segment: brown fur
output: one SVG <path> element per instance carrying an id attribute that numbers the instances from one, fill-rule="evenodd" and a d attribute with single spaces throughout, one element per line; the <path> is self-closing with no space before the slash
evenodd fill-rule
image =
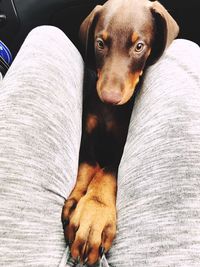
<path id="1" fill-rule="evenodd" d="M 80 154 L 80 165 L 76 185 L 65 204 L 63 208 L 62 218 L 66 240 L 70 245 L 71 253 L 74 258 L 90 265 L 96 262 L 103 251 L 107 252 L 110 248 L 116 232 L 116 192 L 117 184 L 116 180 L 119 164 L 125 143 L 133 104 L 131 100 L 133 94 L 146 65 L 155 62 L 162 54 L 164 50 L 178 34 L 178 27 L 176 23 L 163 6 L 156 1 L 152 2 L 145 0 L 109 0 L 102 6 L 97 6 L 82 23 L 80 30 L 80 37 L 83 44 L 86 63 L 97 72 L 97 81 L 96 88 L 88 93 L 84 101 L 83 124 L 83 130 Z"/>

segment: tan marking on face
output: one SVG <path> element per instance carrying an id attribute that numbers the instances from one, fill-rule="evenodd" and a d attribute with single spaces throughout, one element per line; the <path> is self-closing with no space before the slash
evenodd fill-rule
<path id="1" fill-rule="evenodd" d="M 134 32 L 132 35 L 131 40 L 133 44 L 138 40 L 139 36 L 137 32 Z"/>
<path id="2" fill-rule="evenodd" d="M 141 73 L 141 71 L 138 72 L 129 74 L 129 81 L 128 81 L 130 85 L 131 88 L 134 88 L 137 84 L 139 81 L 139 77 Z"/>
<path id="3" fill-rule="evenodd" d="M 99 68 L 98 70 L 97 68 L 97 76 L 98 78 L 96 86 L 97 91 L 100 98 L 101 98 L 101 88 L 100 90 L 102 83 L 102 73 Z"/>
<path id="4" fill-rule="evenodd" d="M 128 79 L 126 80 L 124 88 L 124 92 L 122 100 L 118 103 L 120 105 L 125 104 L 132 96 L 135 90 L 135 88 L 139 81 L 139 77 L 142 75 L 142 71 L 139 71 L 132 74 L 131 72 L 128 76 Z"/>
<path id="5" fill-rule="evenodd" d="M 103 31 L 102 34 L 102 38 L 105 42 L 108 38 L 108 32 L 107 31 Z"/>
<path id="6" fill-rule="evenodd" d="M 148 58 L 151 52 L 151 48 L 150 47 L 147 53 L 147 56 Z"/>
<path id="7" fill-rule="evenodd" d="M 98 123 L 98 119 L 96 115 L 90 114 L 89 114 L 86 121 L 86 130 L 88 134 L 89 132 L 89 134 L 97 127 Z"/>
<path id="8" fill-rule="evenodd" d="M 97 74 L 98 80 L 100 78 L 101 74 L 101 73 L 100 69 L 97 69 Z"/>

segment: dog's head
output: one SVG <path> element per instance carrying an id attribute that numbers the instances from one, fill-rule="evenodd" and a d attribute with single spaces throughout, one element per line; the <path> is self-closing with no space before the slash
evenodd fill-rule
<path id="1" fill-rule="evenodd" d="M 94 9 L 83 22 L 80 28 L 80 38 L 84 47 L 86 64 L 96 69 L 98 77 L 97 86 L 97 91 L 100 99 L 104 102 L 116 105 L 120 105 L 126 103 L 132 96 L 147 61 L 151 64 L 158 60 L 164 51 L 170 44 L 177 35 L 179 30 L 178 25 L 164 7 L 157 1 L 151 2 L 147 0 L 109 0 L 102 6 L 97 5 Z"/>

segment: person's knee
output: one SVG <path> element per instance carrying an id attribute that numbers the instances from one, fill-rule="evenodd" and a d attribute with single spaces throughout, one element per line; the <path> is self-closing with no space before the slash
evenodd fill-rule
<path id="1" fill-rule="evenodd" d="M 195 43 L 189 40 L 183 39 L 177 39 L 173 41 L 173 42 L 166 51 L 166 52 L 164 55 L 163 59 L 165 59 L 165 57 L 177 60 L 177 62 L 180 62 L 180 64 L 187 65 L 192 68 L 192 67 L 196 65 L 200 68 L 200 50 L 199 46 Z"/>
<path id="2" fill-rule="evenodd" d="M 66 38 L 69 39 L 67 37 L 62 30 L 57 27 L 49 25 L 41 25 L 43 26 L 38 26 L 32 29 L 29 33 L 27 37 L 32 36 L 33 36 L 39 39 L 38 37 L 42 35 L 44 39 L 45 38 L 52 37 L 54 38 L 57 38 L 58 36 L 62 38 Z"/>
<path id="3" fill-rule="evenodd" d="M 62 30 L 57 27 L 53 26 L 45 25 L 43 26 L 39 26 L 31 30 L 27 36 L 22 46 L 28 47 L 35 50 L 34 51 L 38 56 L 39 53 L 42 60 L 43 56 L 57 59 L 61 61 L 68 59 L 66 60 L 73 58 L 73 61 L 82 65 L 83 63 L 81 56 L 79 52 L 75 46 L 68 37 Z M 62 57 L 58 57 L 58 52 L 61 56 Z"/>
<path id="4" fill-rule="evenodd" d="M 195 91 L 199 96 L 199 86 L 200 78 L 199 74 L 200 70 L 200 50 L 198 45 L 191 41 L 182 39 L 178 39 L 173 42 L 165 52 L 158 62 L 152 66 L 148 68 L 144 81 L 142 88 L 142 93 L 143 91 L 147 92 L 152 91 L 154 95 L 161 94 L 168 98 L 172 96 L 174 100 L 183 95 L 190 95 Z"/>
<path id="5" fill-rule="evenodd" d="M 184 50 L 184 51 L 189 53 L 189 52 L 193 51 L 195 52 L 199 50 L 199 46 L 194 42 L 186 39 L 178 39 L 174 40 L 169 48 L 169 49 L 178 50 L 176 51 Z"/>

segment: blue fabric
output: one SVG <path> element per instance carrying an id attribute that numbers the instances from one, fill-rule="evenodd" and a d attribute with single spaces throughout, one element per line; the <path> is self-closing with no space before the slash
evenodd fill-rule
<path id="1" fill-rule="evenodd" d="M 8 47 L 1 41 L 0 42 L 0 57 L 2 57 L 7 64 L 10 65 L 11 65 L 12 61 L 13 60 L 12 55 Z"/>

